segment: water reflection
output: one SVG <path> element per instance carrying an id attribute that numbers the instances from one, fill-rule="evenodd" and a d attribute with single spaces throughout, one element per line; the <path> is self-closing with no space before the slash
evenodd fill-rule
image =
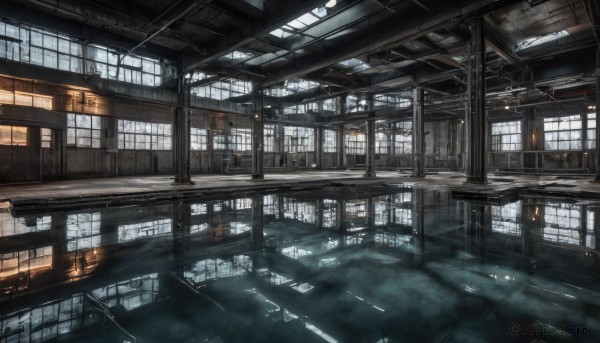
<path id="1" fill-rule="evenodd" d="M 140 341 L 182 341 L 196 337 L 217 341 L 265 341 L 266 337 L 286 341 L 424 341 L 438 339 L 440 334 L 458 341 L 473 338 L 488 341 L 507 341 L 506 333 L 511 321 L 536 322 L 557 326 L 564 322 L 600 331 L 598 294 L 594 289 L 599 277 L 597 203 L 554 200 L 547 201 L 527 197 L 501 205 L 452 200 L 449 192 L 413 189 L 405 184 L 378 188 L 344 188 L 206 201 L 183 201 L 139 207 L 109 208 L 12 216 L 8 213 L 0 213 L 0 304 L 0 342 L 42 342 L 65 336 L 79 341 L 122 342 L 136 337 Z M 172 327 L 188 327 L 174 334 Z"/>

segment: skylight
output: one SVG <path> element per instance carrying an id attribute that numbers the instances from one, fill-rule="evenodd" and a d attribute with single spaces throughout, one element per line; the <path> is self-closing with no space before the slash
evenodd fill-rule
<path id="1" fill-rule="evenodd" d="M 327 10 L 323 7 L 318 7 L 309 12 L 304 14 L 288 23 L 275 30 L 271 31 L 270 34 L 276 37 L 284 39 L 293 35 L 304 29 L 309 26 L 317 22 L 327 15 Z"/>
<path id="2" fill-rule="evenodd" d="M 542 36 L 535 37 L 524 40 L 518 43 L 517 46 L 516 51 L 523 50 L 529 48 L 559 39 L 565 37 L 569 36 L 568 30 L 563 30 L 556 32 L 552 33 Z"/>
<path id="3" fill-rule="evenodd" d="M 222 56 L 221 58 L 223 59 L 236 60 L 246 60 L 254 57 L 254 55 L 252 54 L 238 51 L 234 51 L 232 52 L 231 52 Z"/>

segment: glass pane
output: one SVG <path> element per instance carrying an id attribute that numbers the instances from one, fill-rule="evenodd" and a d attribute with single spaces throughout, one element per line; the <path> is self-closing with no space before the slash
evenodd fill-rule
<path id="1" fill-rule="evenodd" d="M 93 116 L 91 117 L 92 123 L 92 129 L 99 130 L 101 129 L 101 117 L 99 116 Z"/>

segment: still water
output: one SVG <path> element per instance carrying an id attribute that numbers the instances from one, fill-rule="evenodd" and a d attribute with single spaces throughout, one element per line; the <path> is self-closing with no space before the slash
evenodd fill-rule
<path id="1" fill-rule="evenodd" d="M 0 213 L 0 342 L 419 342 L 600 342 L 600 318 L 599 203 L 572 200 L 526 197 L 493 204 L 455 200 L 449 192 L 413 188 L 405 183 L 380 187 L 344 187 L 215 200 L 190 200 L 135 207 L 95 208 L 46 213 Z"/>

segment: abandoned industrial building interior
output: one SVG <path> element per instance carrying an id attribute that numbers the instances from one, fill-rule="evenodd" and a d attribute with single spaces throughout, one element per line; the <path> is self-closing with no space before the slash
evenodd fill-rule
<path id="1" fill-rule="evenodd" d="M 600 1 L 594 0 L 5 0 L 0 2 L 0 343 L 33 342 L 513 342 L 600 342 L 600 144 Z"/>

